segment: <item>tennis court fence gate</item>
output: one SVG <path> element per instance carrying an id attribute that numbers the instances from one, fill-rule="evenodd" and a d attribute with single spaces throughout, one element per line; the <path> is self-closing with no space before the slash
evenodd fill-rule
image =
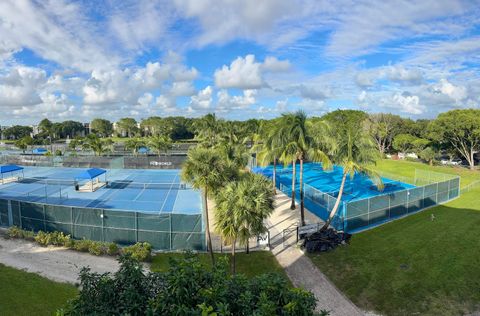
<path id="1" fill-rule="evenodd" d="M 87 239 L 108 242 L 115 242 L 122 245 L 127 245 L 139 242 L 149 242 L 157 250 L 181 250 L 188 249 L 201 251 L 206 250 L 205 234 L 201 214 L 194 215 L 165 213 L 159 214 L 146 213 L 134 211 L 120 211 L 116 210 L 63 206 L 3 199 L 0 199 L 0 226 L 8 227 L 14 225 L 26 230 L 51 232 L 60 231 L 76 239 Z"/>

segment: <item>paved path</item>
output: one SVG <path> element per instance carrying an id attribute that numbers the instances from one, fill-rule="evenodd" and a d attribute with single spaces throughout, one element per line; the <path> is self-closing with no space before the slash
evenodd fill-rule
<path id="1" fill-rule="evenodd" d="M 274 213 L 270 218 L 268 222 L 271 238 L 272 251 L 294 285 L 311 291 L 317 299 L 317 310 L 325 309 L 331 311 L 331 315 L 338 316 L 347 316 L 366 315 L 359 309 L 334 286 L 327 278 L 295 244 L 296 240 L 296 233 L 293 232 L 299 219 L 299 210 L 290 210 L 290 201 L 288 197 L 281 193 L 276 195 L 276 207 Z M 306 221 L 312 223 L 320 220 L 312 214 L 308 212 L 306 215 Z M 292 234 L 287 234 L 284 239 L 283 230 L 288 228 L 292 229 Z"/>
<path id="2" fill-rule="evenodd" d="M 118 271 L 118 262 L 113 257 L 99 257 L 86 253 L 82 253 L 58 247 L 42 247 L 33 242 L 30 242 L 18 239 L 6 239 L 2 236 L 3 230 L 0 233 L 0 263 L 12 267 L 26 271 L 36 273 L 54 281 L 71 283 L 73 284 L 78 282 L 78 275 L 81 268 L 85 266 L 90 266 L 92 271 L 100 273 Z"/>

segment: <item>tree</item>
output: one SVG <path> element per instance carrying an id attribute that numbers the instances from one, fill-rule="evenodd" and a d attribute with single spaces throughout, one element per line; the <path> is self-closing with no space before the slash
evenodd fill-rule
<path id="1" fill-rule="evenodd" d="M 42 134 L 48 136 L 53 137 L 52 132 L 52 123 L 49 119 L 45 118 L 41 120 L 38 126 L 40 134 Z"/>
<path id="2" fill-rule="evenodd" d="M 68 138 L 73 138 L 76 136 L 81 135 L 85 133 L 85 126 L 80 122 L 69 120 L 60 123 L 60 131 L 61 132 L 57 133 L 57 137 L 65 138 L 70 137 Z"/>
<path id="3" fill-rule="evenodd" d="M 208 202 L 208 198 L 215 196 L 216 192 L 227 183 L 237 178 L 238 173 L 238 169 L 227 161 L 224 158 L 218 151 L 209 148 L 195 147 L 188 151 L 187 159 L 184 163 L 182 169 L 182 179 L 186 182 L 191 184 L 193 188 L 202 190 L 202 194 L 204 206 L 206 230 L 207 234 L 207 242 L 212 262 L 215 262 L 210 234 Z"/>
<path id="4" fill-rule="evenodd" d="M 204 316 L 227 315 L 277 315 L 290 316 L 299 315 L 308 316 L 319 315 L 315 312 L 316 302 L 314 295 L 306 290 L 291 287 L 287 279 L 279 274 L 270 273 L 248 278 L 241 274 L 233 275 L 228 273 L 226 257 L 222 257 L 219 263 L 210 269 L 206 268 L 195 254 L 187 253 L 183 257 L 171 259 L 168 270 L 164 272 L 148 272 L 141 264 L 129 257 L 120 257 L 120 269 L 115 273 L 94 273 L 88 268 L 83 268 L 80 273 L 79 293 L 63 310 L 57 311 L 59 315 L 71 316 L 82 315 L 200 315 Z M 322 311 L 320 315 L 329 315 L 328 312 Z"/>
<path id="5" fill-rule="evenodd" d="M 100 139 L 97 135 L 93 134 L 89 134 L 88 136 L 83 139 L 82 146 L 83 150 L 91 150 L 98 156 L 110 151 L 111 151 L 111 146 L 113 145 L 113 141 L 110 139 Z"/>
<path id="6" fill-rule="evenodd" d="M 33 131 L 32 127 L 27 126 L 15 125 L 4 130 L 3 133 L 4 137 L 5 137 L 9 139 L 19 139 L 30 135 Z"/>
<path id="7" fill-rule="evenodd" d="M 125 143 L 125 149 L 130 150 L 132 151 L 135 156 L 137 155 L 138 151 L 140 148 L 145 146 L 145 141 L 140 138 L 136 137 L 134 138 L 129 138 Z"/>
<path id="8" fill-rule="evenodd" d="M 222 131 L 223 120 L 218 120 L 214 114 L 207 114 L 194 122 L 195 138 L 201 142 L 202 146 L 207 147 L 212 147 L 216 145 L 220 139 Z"/>
<path id="9" fill-rule="evenodd" d="M 377 186 L 381 190 L 383 190 L 383 183 L 380 176 L 373 168 L 376 161 L 380 158 L 374 142 L 368 132 L 365 128 L 358 128 L 358 126 L 344 124 L 341 130 L 337 128 L 333 136 L 336 140 L 336 145 L 332 155 L 332 160 L 334 164 L 339 166 L 343 169 L 341 182 L 338 195 L 333 208 L 330 213 L 329 217 L 322 228 L 322 230 L 327 229 L 339 209 L 343 194 L 347 176 L 353 179 L 356 174 L 361 174 L 369 177 Z"/>
<path id="10" fill-rule="evenodd" d="M 278 126 L 274 132 L 278 138 L 278 143 L 282 149 L 280 160 L 286 164 L 292 162 L 292 186 L 291 209 L 295 209 L 295 198 L 296 192 L 295 188 L 296 178 L 296 161 L 299 160 L 299 183 L 300 201 L 301 225 L 305 225 L 304 204 L 303 175 L 303 168 L 304 160 L 308 158 L 313 161 L 319 161 L 328 166 L 330 165 L 330 160 L 320 147 L 310 147 L 313 143 L 308 131 L 306 114 L 302 111 L 298 111 L 294 113 L 283 114 L 279 121 Z"/>
<path id="11" fill-rule="evenodd" d="M 121 118 L 117 123 L 116 128 L 120 136 L 132 137 L 138 133 L 138 129 L 136 120 L 132 118 Z"/>
<path id="12" fill-rule="evenodd" d="M 162 152 L 162 151 L 166 153 L 168 150 L 172 148 L 172 143 L 171 139 L 167 136 L 163 135 L 155 135 L 157 136 L 153 136 L 148 139 L 148 146 L 157 152 L 159 158 Z"/>
<path id="13" fill-rule="evenodd" d="M 400 134 L 396 136 L 395 137 L 393 141 L 393 148 L 398 151 L 403 153 L 407 153 L 414 149 L 413 143 L 419 138 L 409 134 Z"/>
<path id="14" fill-rule="evenodd" d="M 418 153 L 418 156 L 425 161 L 429 163 L 430 166 L 432 166 L 435 159 L 436 154 L 435 150 L 431 147 L 426 147 Z"/>
<path id="15" fill-rule="evenodd" d="M 480 150 L 480 110 L 476 109 L 463 109 L 461 110 L 453 110 L 448 112 L 442 113 L 433 121 L 429 127 L 431 137 L 438 142 L 446 146 L 450 146 L 456 150 L 459 154 L 467 160 L 472 171 L 475 167 L 474 153 Z"/>
<path id="16" fill-rule="evenodd" d="M 235 274 L 236 266 L 236 259 L 235 254 L 237 241 L 242 245 L 248 245 L 249 239 L 267 231 L 263 221 L 268 218 L 273 211 L 273 191 L 267 179 L 261 175 L 249 173 L 245 173 L 239 181 L 233 181 L 229 183 L 218 192 L 215 199 L 216 203 L 215 214 L 215 229 L 224 239 L 232 245 L 232 273 Z"/>
<path id="17" fill-rule="evenodd" d="M 400 131 L 403 119 L 400 116 L 388 113 L 379 113 L 377 114 L 370 114 L 367 125 L 370 133 L 372 136 L 382 156 L 391 148 L 392 143 L 393 139 Z"/>
<path id="18" fill-rule="evenodd" d="M 25 136 L 15 142 L 15 146 L 20 149 L 21 149 L 24 154 L 25 152 L 29 145 L 33 145 L 34 141 L 32 137 L 30 136 Z"/>
<path id="19" fill-rule="evenodd" d="M 96 118 L 92 120 L 90 124 L 90 128 L 92 131 L 94 133 L 101 137 L 107 137 L 113 134 L 113 125 L 109 120 L 98 118 Z"/>

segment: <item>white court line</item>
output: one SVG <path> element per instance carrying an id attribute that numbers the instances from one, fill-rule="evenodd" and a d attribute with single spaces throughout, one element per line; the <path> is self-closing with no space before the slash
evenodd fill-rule
<path id="1" fill-rule="evenodd" d="M 178 177 L 178 175 L 177 173 L 173 181 L 174 182 L 172 182 L 168 192 L 167 191 L 167 195 L 166 195 L 163 203 L 159 211 L 159 215 L 161 213 L 164 207 L 170 193 L 173 186 L 176 182 L 175 182 Z"/>

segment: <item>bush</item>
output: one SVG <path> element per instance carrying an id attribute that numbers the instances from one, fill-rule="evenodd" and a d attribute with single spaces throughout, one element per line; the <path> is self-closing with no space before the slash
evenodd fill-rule
<path id="1" fill-rule="evenodd" d="M 75 241 L 74 246 L 74 250 L 81 251 L 81 252 L 85 252 L 89 251 L 90 246 L 92 242 L 91 240 L 81 239 L 83 240 L 79 240 Z"/>
<path id="2" fill-rule="evenodd" d="M 7 235 L 11 238 L 23 238 L 24 235 L 23 230 L 16 226 L 12 226 L 8 228 Z"/>
<path id="3" fill-rule="evenodd" d="M 111 243 L 107 243 L 106 247 L 107 249 L 107 254 L 111 256 L 115 256 L 115 255 L 119 254 L 119 248 L 117 244 L 112 242 Z"/>
<path id="4" fill-rule="evenodd" d="M 123 254 L 130 255 L 133 259 L 141 261 L 149 261 L 151 258 L 151 254 L 152 246 L 147 242 L 140 242 L 131 246 L 125 247 L 122 252 Z"/>
<path id="5" fill-rule="evenodd" d="M 22 230 L 23 234 L 23 238 L 30 241 L 34 241 L 35 239 L 35 233 L 34 231 Z"/>
<path id="6" fill-rule="evenodd" d="M 105 254 L 106 252 L 106 248 L 104 244 L 104 243 L 101 242 L 91 241 L 90 246 L 89 244 L 88 252 L 93 255 L 99 256 Z"/>
<path id="7" fill-rule="evenodd" d="M 80 275 L 80 294 L 58 313 L 62 315 L 259 315 L 307 316 L 320 315 L 328 315 L 328 312 L 315 313 L 316 301 L 312 293 L 302 289 L 291 288 L 287 280 L 278 274 L 267 274 L 248 279 L 241 274 L 231 275 L 228 271 L 228 261 L 226 257 L 211 269 L 206 269 L 200 262 L 198 257 L 188 253 L 183 259 L 172 259 L 169 271 L 162 273 L 146 273 L 139 262 L 128 255 L 119 257 L 120 269 L 114 274 L 109 273 L 101 274 L 91 272 L 89 268 L 82 268 Z"/>
<path id="8" fill-rule="evenodd" d="M 70 239 L 71 241 L 70 235 L 66 235 L 62 232 L 57 231 L 49 233 L 47 232 L 39 231 L 35 237 L 35 241 L 39 244 L 43 246 L 53 245 L 58 246 L 64 246 L 65 244 L 69 244 Z"/>

